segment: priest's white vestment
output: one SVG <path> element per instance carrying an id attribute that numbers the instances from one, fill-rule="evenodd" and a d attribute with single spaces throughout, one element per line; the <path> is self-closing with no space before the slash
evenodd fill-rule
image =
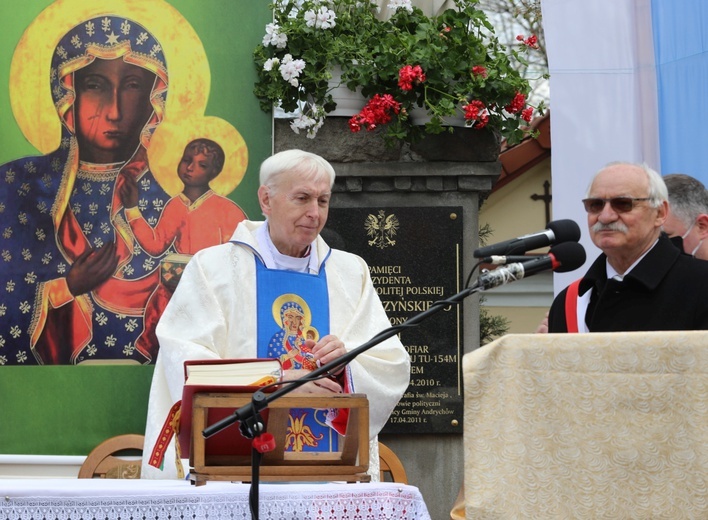
<path id="1" fill-rule="evenodd" d="M 201 250 L 189 261 L 176 290 L 161 318 L 156 330 L 160 345 L 150 392 L 141 478 L 178 478 L 175 457 L 174 438 L 166 451 L 162 471 L 147 463 L 172 405 L 181 399 L 184 380 L 184 360 L 192 359 L 257 358 L 256 267 L 255 255 L 263 256 L 256 232 L 263 222 L 243 221 L 238 226 L 230 242 Z M 391 326 L 371 280 L 367 264 L 357 255 L 330 248 L 320 236 L 312 246 L 320 263 L 325 262 L 330 310 L 330 333 L 342 340 L 348 351 L 356 348 Z M 410 359 L 399 338 L 395 335 L 356 357 L 349 365 L 348 377 L 353 392 L 367 395 L 369 402 L 371 453 L 369 474 L 378 481 L 378 454 L 377 435 L 407 388 L 410 376 Z"/>

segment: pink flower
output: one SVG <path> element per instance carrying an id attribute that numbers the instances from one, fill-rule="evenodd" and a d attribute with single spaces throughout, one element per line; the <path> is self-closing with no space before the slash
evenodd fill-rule
<path id="1" fill-rule="evenodd" d="M 517 35 L 516 40 L 521 42 L 528 47 L 532 49 L 538 49 L 538 39 L 536 35 L 532 35 L 525 39 L 523 35 Z"/>

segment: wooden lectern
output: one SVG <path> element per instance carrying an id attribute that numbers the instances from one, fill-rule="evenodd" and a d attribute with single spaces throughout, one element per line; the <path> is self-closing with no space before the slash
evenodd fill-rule
<path id="1" fill-rule="evenodd" d="M 368 400 L 364 394 L 306 395 L 301 394 L 296 396 L 283 396 L 269 403 L 267 409 L 262 412 L 267 432 L 274 436 L 276 447 L 273 451 L 263 454 L 259 471 L 259 479 L 266 481 L 344 481 L 348 482 L 369 481 L 371 476 L 367 474 L 369 463 L 369 415 Z M 207 441 L 201 433 L 205 428 L 216 421 L 209 419 L 209 409 L 230 409 L 230 412 L 250 403 L 253 393 L 210 393 L 195 393 L 193 403 L 190 459 L 190 479 L 193 484 L 201 485 L 210 480 L 243 481 L 250 482 L 252 477 L 250 439 L 246 439 L 241 435 L 238 422 L 216 434 L 232 435 L 234 446 L 240 445 L 241 449 L 229 454 L 210 452 Z M 340 452 L 289 452 L 284 449 L 288 426 L 288 413 L 290 408 L 327 408 L 350 409 L 345 437 L 339 439 Z"/>

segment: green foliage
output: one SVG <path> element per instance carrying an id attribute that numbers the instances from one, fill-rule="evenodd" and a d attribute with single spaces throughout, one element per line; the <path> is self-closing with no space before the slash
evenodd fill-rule
<path id="1" fill-rule="evenodd" d="M 492 129 L 513 144 L 527 135 L 526 121 L 530 120 L 532 109 L 525 102 L 531 87 L 512 64 L 525 61 L 521 53 L 533 48 L 521 42 L 518 49 L 508 49 L 499 42 L 484 12 L 477 8 L 477 0 L 455 0 L 456 7 L 431 17 L 402 1 L 389 20 L 379 20 L 375 6 L 367 0 L 280 0 L 270 5 L 274 15 L 274 24 L 253 55 L 259 78 L 254 91 L 265 111 L 279 103 L 287 113 L 300 108 L 304 117 L 292 125 L 294 130 L 307 129 L 309 137 L 314 137 L 325 116 L 334 106 L 328 84 L 333 66 L 338 65 L 342 68 L 342 80 L 350 90 L 360 89 L 364 96 L 389 95 L 400 104 L 400 110 L 386 126 L 386 138 L 414 141 L 426 134 L 446 131 L 446 118 L 465 115 L 469 127 Z M 410 89 L 403 90 L 399 83 L 399 72 L 406 67 L 420 67 L 426 79 L 414 81 Z M 296 80 L 284 79 L 281 68 L 289 55 L 292 60 L 304 60 L 304 67 Z M 411 108 L 426 108 L 432 120 L 423 127 L 412 124 L 409 117 Z M 465 113 L 465 107 L 477 103 L 480 108 L 479 114 Z M 323 24 L 313 26 L 311 13 L 320 13 Z M 514 108 L 508 108 L 516 98 Z"/>
<path id="2" fill-rule="evenodd" d="M 483 306 L 484 298 L 480 296 L 480 314 L 479 318 L 480 334 L 480 347 L 506 334 L 509 329 L 509 320 L 503 316 L 493 315 Z"/>
<path id="3" fill-rule="evenodd" d="M 492 315 L 484 306 L 485 297 L 481 295 L 479 300 L 480 310 L 479 320 L 480 332 L 480 346 L 484 345 L 504 335 L 508 332 L 510 325 L 509 321 L 506 317 Z M 479 237 L 480 245 L 485 245 L 488 238 L 494 233 L 488 223 L 479 228 Z"/>

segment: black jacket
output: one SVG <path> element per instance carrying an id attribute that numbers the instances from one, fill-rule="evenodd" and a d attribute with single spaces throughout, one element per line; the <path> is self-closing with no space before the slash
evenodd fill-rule
<path id="1" fill-rule="evenodd" d="M 708 330 L 708 261 L 698 260 L 679 251 L 663 233 L 658 242 L 621 282 L 607 279 L 606 270 L 606 254 L 601 254 L 593 263 L 580 283 L 579 295 L 594 288 L 585 318 L 590 332 L 673 330 Z M 566 288 L 554 299 L 549 315 L 549 332 L 567 332 L 565 310 Z"/>

